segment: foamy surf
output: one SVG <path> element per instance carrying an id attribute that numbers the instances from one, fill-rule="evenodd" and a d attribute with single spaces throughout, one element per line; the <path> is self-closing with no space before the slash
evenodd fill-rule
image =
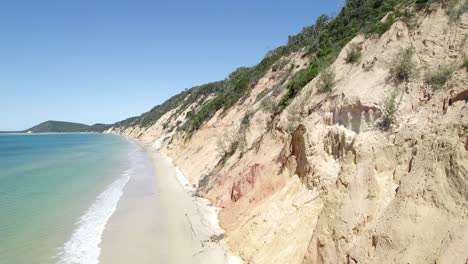
<path id="1" fill-rule="evenodd" d="M 77 227 L 68 241 L 63 246 L 57 256 L 58 259 L 57 264 L 98 264 L 101 249 L 99 247 L 106 224 L 116 209 L 119 200 L 123 193 L 123 190 L 135 168 L 139 154 L 136 151 L 129 154 L 130 158 L 130 169 L 123 172 L 121 176 L 110 185 L 100 194 L 92 205 L 79 220 L 76 224 Z"/>

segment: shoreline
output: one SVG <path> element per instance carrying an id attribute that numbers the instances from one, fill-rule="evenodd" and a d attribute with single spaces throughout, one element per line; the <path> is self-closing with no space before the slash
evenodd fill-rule
<path id="1" fill-rule="evenodd" d="M 231 254 L 222 238 L 225 232 L 219 227 L 217 209 L 209 204 L 207 199 L 194 196 L 194 190 L 181 170 L 174 165 L 171 158 L 167 157 L 164 153 L 153 146 L 145 144 L 137 140 L 131 139 L 143 149 L 149 162 L 148 173 L 136 174 L 132 177 L 125 187 L 116 209 L 107 224 L 102 237 L 100 261 L 101 264 L 148 263 L 227 263 L 232 264 L 243 263 L 239 258 Z"/>

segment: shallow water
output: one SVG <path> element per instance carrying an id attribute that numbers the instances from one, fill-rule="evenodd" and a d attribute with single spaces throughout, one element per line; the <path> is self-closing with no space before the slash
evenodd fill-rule
<path id="1" fill-rule="evenodd" d="M 83 263 L 90 264 L 97 263 L 99 252 L 99 244 L 102 232 L 108 219 L 114 211 L 123 189 L 138 161 L 141 150 L 134 144 L 121 137 L 97 134 L 50 134 L 46 135 L 0 135 L 0 264 L 23 263 L 27 264 L 44 263 Z"/>

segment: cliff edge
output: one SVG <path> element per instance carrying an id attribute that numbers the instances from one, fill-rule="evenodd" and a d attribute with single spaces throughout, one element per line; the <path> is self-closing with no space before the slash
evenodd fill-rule
<path id="1" fill-rule="evenodd" d="M 366 1 L 349 0 L 337 18 L 320 17 L 315 24 L 289 40 L 288 46 L 275 50 L 253 69 L 239 69 L 226 80 L 193 88 L 178 95 L 141 116 L 119 122 L 105 132 L 132 136 L 154 145 L 173 158 L 174 162 L 197 188 L 198 195 L 205 196 L 220 209 L 220 225 L 226 230 L 226 243 L 247 263 L 468 263 L 468 43 L 467 1 Z M 353 27 L 354 32 L 340 35 L 341 26 Z M 332 41 L 335 34 L 342 42 Z M 354 22 L 357 15 L 363 25 Z M 367 6 L 368 2 L 381 5 Z"/>

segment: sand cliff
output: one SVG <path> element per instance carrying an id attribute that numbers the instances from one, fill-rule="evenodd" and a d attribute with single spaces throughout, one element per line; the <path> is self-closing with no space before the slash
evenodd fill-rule
<path id="1" fill-rule="evenodd" d="M 152 126 L 113 127 L 106 132 L 129 135 L 161 148 L 185 174 L 201 194 L 221 209 L 219 214 L 220 224 L 226 231 L 226 243 L 247 263 L 468 263 L 468 131 L 468 70 L 461 66 L 468 55 L 468 14 L 463 13 L 458 22 L 450 22 L 445 10 L 439 7 L 431 12 L 418 13 L 412 26 L 398 19 L 381 37 L 358 35 L 344 48 L 330 67 L 336 74 L 332 91 L 328 93 L 318 92 L 319 77 L 312 80 L 285 110 L 276 115 L 270 108 L 279 101 L 285 91 L 277 88 L 310 62 L 303 49 L 282 58 L 283 66 L 269 71 L 254 84 L 249 94 L 226 112 L 220 111 L 193 134 L 189 136 L 172 127 L 178 123 L 183 123 L 189 110 L 210 99 L 206 98 L 184 109 L 175 108 L 164 115 Z M 411 48 L 416 67 L 414 76 L 397 84 L 390 79 L 390 66 L 397 53 L 404 48 Z M 451 67 L 453 73 L 441 89 L 432 89 L 425 79 L 426 75 L 439 66 Z M 395 99 L 395 122 L 387 128 L 382 128 L 387 103 L 392 94 Z M 354 45 L 360 46 L 362 54 L 359 63 L 346 63 L 347 52 Z"/>

